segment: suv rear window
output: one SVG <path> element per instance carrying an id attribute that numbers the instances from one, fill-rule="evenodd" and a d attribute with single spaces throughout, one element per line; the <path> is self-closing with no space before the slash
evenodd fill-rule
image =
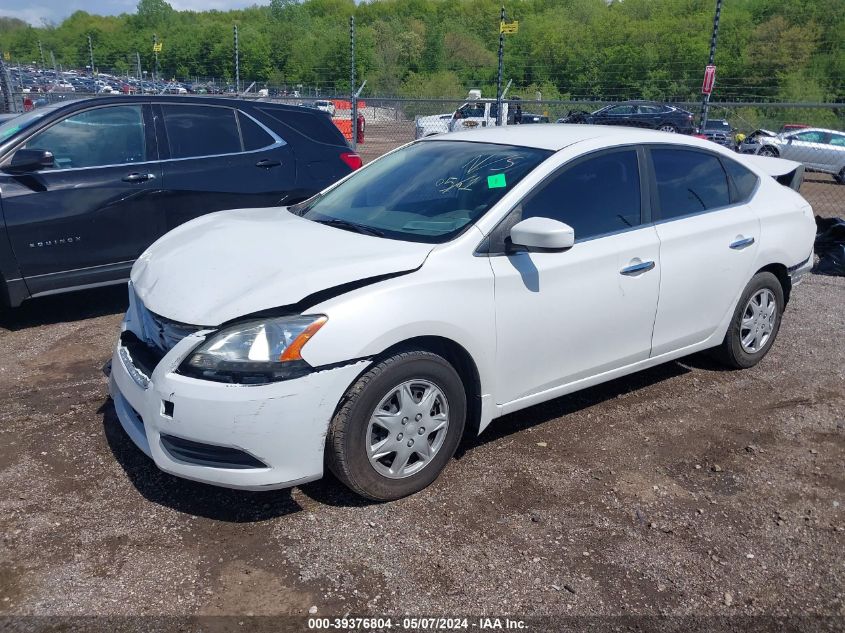
<path id="1" fill-rule="evenodd" d="M 260 111 L 314 141 L 334 145 L 346 145 L 346 141 L 337 127 L 332 123 L 331 119 L 326 113 L 314 110 L 310 111 L 298 111 L 294 109 L 287 109 L 268 107 L 259 107 Z"/>
<path id="2" fill-rule="evenodd" d="M 275 140 L 259 125 L 248 116 L 239 111 L 238 118 L 245 151 L 252 151 L 264 148 L 274 144 Z"/>

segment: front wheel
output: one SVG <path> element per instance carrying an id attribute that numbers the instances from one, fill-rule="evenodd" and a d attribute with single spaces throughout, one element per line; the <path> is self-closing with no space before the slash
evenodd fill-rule
<path id="1" fill-rule="evenodd" d="M 737 305 L 733 318 L 720 348 L 716 350 L 718 357 L 728 366 L 739 369 L 752 367 L 762 360 L 771 348 L 779 331 L 784 305 L 783 287 L 777 277 L 769 272 L 762 272 L 755 275 L 747 286 Z"/>
<path id="2" fill-rule="evenodd" d="M 353 491 L 367 498 L 380 501 L 397 499 L 420 491 L 434 481 L 454 454 L 463 433 L 466 415 L 466 395 L 460 377 L 450 363 L 438 355 L 424 351 L 411 351 L 398 354 L 380 362 L 367 372 L 347 391 L 330 425 L 326 442 L 327 464 L 334 474 Z"/>
<path id="3" fill-rule="evenodd" d="M 770 146 L 763 146 L 758 150 L 758 155 L 762 156 L 773 157 L 775 158 L 779 157 L 779 152 L 774 148 Z"/>

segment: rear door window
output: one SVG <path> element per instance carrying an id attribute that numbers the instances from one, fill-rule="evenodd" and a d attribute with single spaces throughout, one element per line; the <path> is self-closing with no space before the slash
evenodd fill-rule
<path id="1" fill-rule="evenodd" d="M 705 152 L 682 149 L 652 149 L 651 153 L 658 193 L 661 219 L 671 219 L 691 214 L 698 213 L 730 205 L 731 199 L 727 176 L 718 157 Z"/>
<path id="2" fill-rule="evenodd" d="M 241 152 L 241 142 L 235 117 L 235 109 L 225 107 L 182 105 L 170 105 L 162 104 L 162 108 L 169 145 L 172 158 L 183 158 L 209 156 Z"/>

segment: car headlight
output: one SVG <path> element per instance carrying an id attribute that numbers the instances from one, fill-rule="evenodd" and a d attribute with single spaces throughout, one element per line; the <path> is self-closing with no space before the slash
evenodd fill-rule
<path id="1" fill-rule="evenodd" d="M 313 368 L 300 356 L 301 349 L 328 320 L 324 314 L 282 317 L 256 321 L 248 321 L 222 329 L 212 334 L 183 361 L 179 368 L 180 373 L 194 377 L 220 382 L 247 384 L 262 384 L 295 378 L 309 373 Z"/>

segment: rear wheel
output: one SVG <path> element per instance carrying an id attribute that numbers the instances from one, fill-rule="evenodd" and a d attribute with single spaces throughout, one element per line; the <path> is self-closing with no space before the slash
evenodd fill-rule
<path id="1" fill-rule="evenodd" d="M 718 358 L 730 367 L 741 369 L 754 366 L 766 355 L 773 345 L 779 330 L 784 304 L 783 288 L 778 278 L 770 272 L 762 272 L 755 275 L 747 286 L 737 305 L 733 318 L 720 348 L 715 349 Z"/>
<path id="2" fill-rule="evenodd" d="M 673 125 L 669 124 L 663 124 L 665 125 L 661 125 L 658 129 L 661 131 L 671 133 L 675 133 L 677 132 L 677 128 Z"/>
<path id="3" fill-rule="evenodd" d="M 845 185 L 845 167 L 843 167 L 840 171 L 835 177 L 836 181 L 840 184 Z"/>
<path id="4" fill-rule="evenodd" d="M 411 351 L 398 354 L 379 363 L 360 378 L 347 392 L 330 426 L 326 446 L 328 466 L 341 481 L 358 494 L 374 500 L 393 500 L 418 492 L 433 482 L 454 454 L 463 433 L 466 414 L 466 396 L 460 377 L 448 361 L 433 353 L 422 351 Z"/>

